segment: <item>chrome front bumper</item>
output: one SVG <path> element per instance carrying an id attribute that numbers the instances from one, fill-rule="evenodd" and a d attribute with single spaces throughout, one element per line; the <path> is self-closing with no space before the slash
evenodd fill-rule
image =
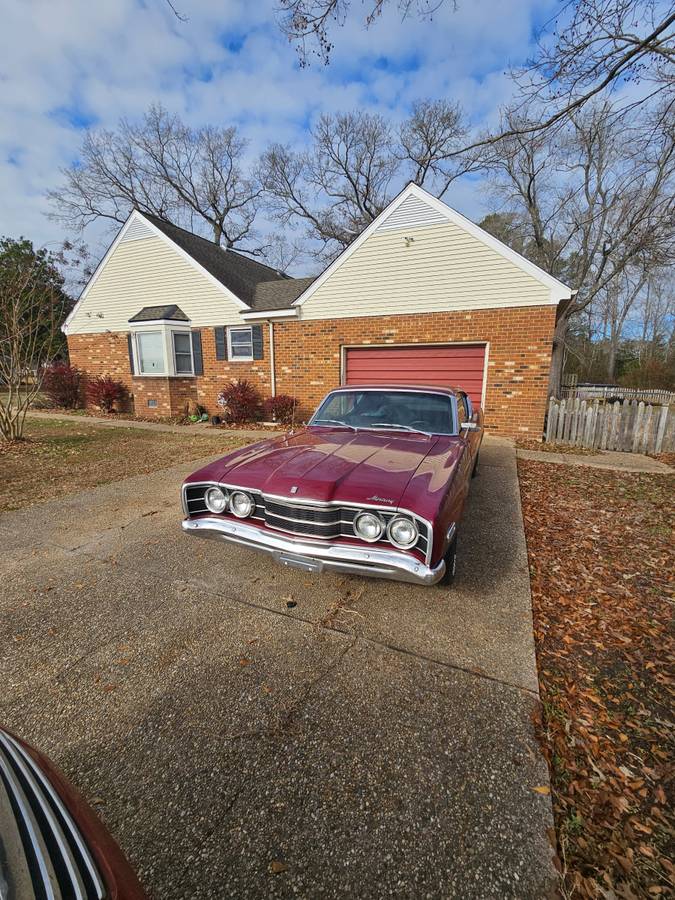
<path id="1" fill-rule="evenodd" d="M 442 559 L 437 567 L 431 568 L 412 556 L 395 550 L 374 549 L 370 546 L 361 547 L 306 539 L 299 540 L 282 534 L 275 534 L 243 521 L 235 521 L 213 517 L 204 517 L 197 519 L 183 519 L 182 529 L 188 534 L 209 539 L 223 540 L 267 553 L 280 564 L 319 574 L 324 570 L 400 581 L 423 585 L 433 585 L 441 579 L 445 572 L 445 563 Z"/>

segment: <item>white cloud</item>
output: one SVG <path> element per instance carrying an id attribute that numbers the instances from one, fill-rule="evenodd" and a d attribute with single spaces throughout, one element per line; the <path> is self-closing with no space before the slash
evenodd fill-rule
<path id="1" fill-rule="evenodd" d="M 299 68 L 295 51 L 274 25 L 275 0 L 175 0 L 176 7 L 189 18 L 185 24 L 177 20 L 164 0 L 28 0 L 4 5 L 0 53 L 0 234 L 29 236 L 39 244 L 63 239 L 62 227 L 46 218 L 45 192 L 59 182 L 59 168 L 75 160 L 85 122 L 113 128 L 120 117 L 137 118 L 156 99 L 192 123 L 239 123 L 257 153 L 270 141 L 303 142 L 307 124 L 321 113 L 359 107 L 400 119 L 416 97 L 448 97 L 459 101 L 477 124 L 491 121 L 513 88 L 505 72 L 509 62 L 521 62 L 531 50 L 533 13 L 543 16 L 554 0 L 461 0 L 457 13 L 447 2 L 431 23 L 408 19 L 402 23 L 394 2 L 369 31 L 361 26 L 362 5 L 357 1 L 345 27 L 335 33 L 336 47 L 329 67 L 314 62 L 307 70 Z M 448 199 L 470 217 L 485 212 L 481 192 L 472 181 L 456 185 Z M 100 228 L 85 236 L 95 243 L 102 233 Z"/>

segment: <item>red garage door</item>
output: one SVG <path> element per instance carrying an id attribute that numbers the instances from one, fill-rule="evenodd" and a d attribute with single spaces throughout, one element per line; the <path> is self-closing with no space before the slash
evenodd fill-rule
<path id="1" fill-rule="evenodd" d="M 485 346 L 476 344 L 374 348 L 370 347 L 346 349 L 345 383 L 349 385 L 364 384 L 396 384 L 459 387 L 467 393 L 475 406 L 481 405 L 484 372 Z"/>

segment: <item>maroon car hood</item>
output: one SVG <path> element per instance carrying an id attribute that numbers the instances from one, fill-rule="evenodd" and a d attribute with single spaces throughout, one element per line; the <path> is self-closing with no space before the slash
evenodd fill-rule
<path id="1" fill-rule="evenodd" d="M 315 428 L 250 446 L 231 454 L 192 475 L 188 481 L 212 480 L 260 491 L 266 494 L 322 501 L 338 500 L 343 502 L 379 504 L 397 506 L 412 478 L 429 455 L 435 456 L 434 449 L 439 441 L 444 445 L 444 461 L 447 467 L 447 440 L 417 434 L 408 435 L 361 431 L 356 433 L 342 429 Z"/>

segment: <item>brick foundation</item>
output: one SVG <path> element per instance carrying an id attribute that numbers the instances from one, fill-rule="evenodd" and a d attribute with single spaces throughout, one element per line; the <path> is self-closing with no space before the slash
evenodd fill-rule
<path id="1" fill-rule="evenodd" d="M 297 396 L 301 403 L 301 418 L 309 415 L 326 392 L 340 384 L 342 346 L 464 342 L 489 342 L 485 419 L 487 430 L 499 435 L 538 435 L 543 427 L 555 316 L 555 306 L 412 315 L 276 322 L 274 326 L 277 392 Z M 133 377 L 130 372 L 126 333 L 80 334 L 67 336 L 71 363 L 94 375 L 108 374 L 124 382 L 132 394 L 137 415 L 181 415 L 187 401 L 196 400 L 212 414 L 218 414 L 217 397 L 223 386 L 233 379 L 247 379 L 254 383 L 264 398 L 271 395 L 268 328 L 263 326 L 264 359 L 246 363 L 216 360 L 214 329 L 201 329 L 204 376 L 191 378 Z M 147 407 L 149 399 L 157 399 L 157 407 Z"/>

